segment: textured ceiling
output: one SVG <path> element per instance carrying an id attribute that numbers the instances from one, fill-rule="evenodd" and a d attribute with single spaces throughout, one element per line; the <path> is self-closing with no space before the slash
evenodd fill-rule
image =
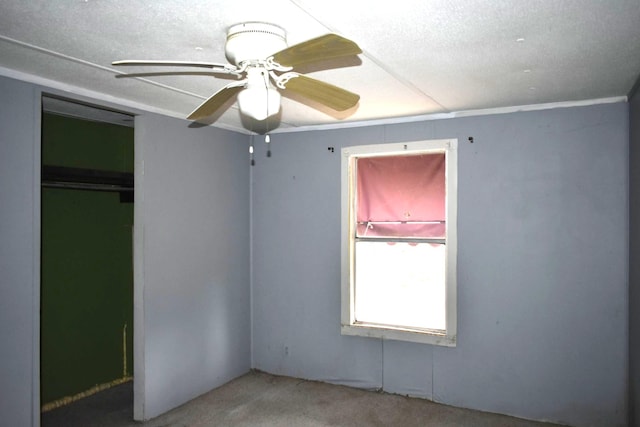
<path id="1" fill-rule="evenodd" d="M 125 70 L 109 65 L 118 59 L 154 59 L 225 62 L 224 45 L 228 26 L 245 21 L 272 22 L 284 28 L 290 45 L 333 31 L 357 42 L 364 52 L 357 59 L 324 64 L 308 68 L 309 75 L 362 95 L 359 105 L 348 114 L 332 115 L 288 98 L 283 98 L 281 116 L 265 125 L 282 130 L 315 125 L 336 124 L 418 115 L 627 96 L 640 72 L 640 0 L 403 0 L 399 1 L 291 0 L 158 0 L 154 1 L 60 0 L 0 0 L 0 67 L 44 78 L 99 93 L 122 102 L 179 117 L 185 117 L 206 98 L 228 83 L 228 79 L 205 75 L 115 78 Z M 264 131 L 263 125 L 242 119 L 234 103 L 213 125 L 245 131 Z M 137 67 L 125 71 L 150 71 Z M 341 68 L 323 68 L 344 64 Z"/>

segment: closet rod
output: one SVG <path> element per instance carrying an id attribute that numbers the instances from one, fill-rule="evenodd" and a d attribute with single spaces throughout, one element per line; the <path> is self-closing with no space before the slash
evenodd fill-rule
<path id="1" fill-rule="evenodd" d="M 49 188 L 75 189 L 82 190 L 104 191 L 119 192 L 133 192 L 135 188 L 115 185 L 91 183 L 70 182 L 42 181 L 42 187 Z"/>
<path id="2" fill-rule="evenodd" d="M 69 188 L 92 189 L 107 191 L 120 191 L 125 189 L 129 189 L 133 190 L 134 184 L 134 178 L 133 173 L 112 171 L 95 169 L 79 168 L 60 166 L 42 165 L 42 184 L 50 187 L 63 188 Z"/>
<path id="3" fill-rule="evenodd" d="M 361 225 L 365 225 L 372 224 L 370 225 L 383 224 L 385 225 L 390 224 L 394 225 L 401 224 L 445 224 L 445 221 L 439 220 L 432 220 L 430 221 L 358 221 L 357 224 Z"/>

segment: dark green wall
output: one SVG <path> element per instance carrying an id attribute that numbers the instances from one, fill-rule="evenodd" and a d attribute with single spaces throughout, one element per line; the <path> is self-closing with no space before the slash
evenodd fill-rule
<path id="1" fill-rule="evenodd" d="M 133 172 L 133 128 L 82 120 L 44 113 L 42 123 L 42 164 L 49 165 L 86 168 L 126 172 Z"/>
<path id="2" fill-rule="evenodd" d="M 42 188 L 42 195 L 41 386 L 41 403 L 45 404 L 65 396 L 75 395 L 99 384 L 104 384 L 123 377 L 123 329 L 126 324 L 126 376 L 132 375 L 133 321 L 133 287 L 132 242 L 133 203 L 120 203 L 119 193 L 66 189 Z M 64 166 L 125 172 L 133 172 L 133 129 L 125 127 L 44 114 L 42 122 L 42 159 L 44 165 Z"/>

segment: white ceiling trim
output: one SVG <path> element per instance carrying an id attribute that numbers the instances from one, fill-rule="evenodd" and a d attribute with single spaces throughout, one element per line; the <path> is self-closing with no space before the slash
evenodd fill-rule
<path id="1" fill-rule="evenodd" d="M 617 96 L 604 98 L 576 101 L 569 101 L 472 110 L 466 110 L 455 112 L 441 113 L 350 122 L 345 122 L 284 128 L 278 128 L 268 133 L 272 134 L 326 130 L 406 123 L 488 115 L 505 114 L 519 112 L 576 107 L 623 102 L 628 102 L 628 96 Z M 0 75 L 11 78 L 47 87 L 62 92 L 58 93 L 48 91 L 53 94 L 69 98 L 82 97 L 77 101 L 94 103 L 107 102 L 111 107 L 119 109 L 128 114 L 137 115 L 145 111 L 180 119 L 184 119 L 184 117 L 171 111 L 157 108 L 148 105 L 125 100 L 82 88 L 0 66 Z M 215 123 L 215 127 L 248 135 L 258 135 L 258 133 L 242 128 L 227 126 L 222 123 Z M 122 109 L 131 109 L 126 112 Z"/>
<path id="2" fill-rule="evenodd" d="M 488 109 L 468 110 L 446 113 L 439 113 L 423 115 L 391 118 L 353 122 L 347 122 L 336 124 L 311 125 L 294 128 L 286 128 L 273 130 L 270 134 L 325 130 L 370 126 L 396 124 L 447 119 L 466 117 L 491 115 L 530 111 L 587 106 L 623 102 L 628 102 L 628 96 L 618 96 L 597 99 L 574 101 L 565 101 L 561 102 L 502 107 Z"/>

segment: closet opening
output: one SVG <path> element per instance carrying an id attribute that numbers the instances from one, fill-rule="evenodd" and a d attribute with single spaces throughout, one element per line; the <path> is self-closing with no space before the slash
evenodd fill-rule
<path id="1" fill-rule="evenodd" d="M 41 198 L 41 305 L 40 328 L 40 393 L 42 426 L 58 425 L 54 414 L 61 408 L 107 390 L 120 388 L 133 408 L 133 284 L 134 118 L 127 114 L 52 96 L 46 95 L 42 97 Z"/>

